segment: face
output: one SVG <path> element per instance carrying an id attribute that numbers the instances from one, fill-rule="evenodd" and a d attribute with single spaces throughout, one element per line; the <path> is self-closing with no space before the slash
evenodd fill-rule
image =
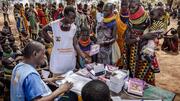
<path id="1" fill-rule="evenodd" d="M 7 66 L 10 68 L 14 68 L 16 64 L 17 63 L 13 60 L 15 59 L 9 59 L 10 64 Z"/>
<path id="2" fill-rule="evenodd" d="M 128 10 L 129 4 L 130 3 L 126 2 L 128 0 L 124 0 L 123 2 L 122 0 L 121 7 L 122 11 L 124 11 Z"/>
<path id="3" fill-rule="evenodd" d="M 3 51 L 7 53 L 9 53 L 13 50 L 8 46 L 10 45 L 6 45 L 3 47 Z"/>
<path id="4" fill-rule="evenodd" d="M 137 11 L 139 7 L 138 3 L 134 2 L 130 2 L 129 9 L 131 14 L 133 14 Z"/>
<path id="5" fill-rule="evenodd" d="M 19 50 L 18 46 L 14 45 L 13 44 L 12 50 L 15 51 Z"/>
<path id="6" fill-rule="evenodd" d="M 154 11 L 150 13 L 150 15 L 151 19 L 156 20 L 157 19 L 159 14 L 158 13 L 157 11 Z"/>
<path id="7" fill-rule="evenodd" d="M 104 17 L 107 17 L 111 15 L 112 13 L 112 11 L 109 6 L 105 6 L 103 10 Z"/>
<path id="8" fill-rule="evenodd" d="M 78 7 L 79 10 L 82 10 L 82 4 L 79 4 Z"/>
<path id="9" fill-rule="evenodd" d="M 60 11 L 63 11 L 63 7 L 61 7 L 63 6 L 59 7 Z"/>
<path id="10" fill-rule="evenodd" d="M 163 11 L 156 9 L 154 11 L 153 9 L 150 13 L 150 16 L 152 20 L 160 20 L 160 19 L 163 15 Z"/>
<path id="11" fill-rule="evenodd" d="M 69 12 L 68 16 L 65 16 L 65 21 L 66 19 L 67 24 L 71 24 L 75 22 L 75 20 L 76 14 L 73 12 Z"/>
<path id="12" fill-rule="evenodd" d="M 40 65 L 44 63 L 45 59 L 45 47 L 42 47 L 44 48 L 40 51 L 36 53 L 35 51 L 34 55 L 33 59 L 34 57 L 34 63 L 35 61 L 36 65 Z"/>
<path id="13" fill-rule="evenodd" d="M 87 41 L 89 38 L 89 32 L 87 31 L 83 31 L 85 32 L 81 32 L 81 38 L 83 41 Z"/>

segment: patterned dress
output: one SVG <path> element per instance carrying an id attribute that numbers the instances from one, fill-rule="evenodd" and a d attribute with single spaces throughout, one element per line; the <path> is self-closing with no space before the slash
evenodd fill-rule
<path id="1" fill-rule="evenodd" d="M 134 42 L 133 44 L 127 45 L 126 46 L 126 55 L 123 57 L 127 58 L 125 60 L 127 67 L 130 71 L 130 75 L 131 77 L 135 77 L 145 81 L 150 84 L 155 85 L 155 75 L 152 68 L 151 67 L 151 62 L 150 64 L 147 60 L 143 60 L 140 53 L 143 45 L 145 45 L 146 41 L 143 41 L 139 42 Z M 126 34 L 126 40 L 130 40 L 134 38 L 131 36 L 135 36 L 138 37 L 142 36 L 145 30 L 149 25 L 150 23 L 150 19 L 149 21 L 148 15 L 144 9 L 145 8 L 139 7 L 141 10 L 136 11 L 142 11 L 142 12 L 138 14 L 143 14 L 141 15 L 135 14 L 138 16 L 134 16 L 130 15 L 129 22 L 130 20 L 130 29 L 126 32 L 131 32 L 128 34 Z"/>
<path id="2" fill-rule="evenodd" d="M 112 32 L 112 30 L 108 28 L 107 27 L 102 25 L 99 29 L 98 31 L 97 38 L 98 43 L 101 43 L 100 48 L 100 52 L 98 54 L 98 63 L 108 64 L 112 64 L 112 44 L 104 45 L 102 44 L 106 41 L 110 41 L 109 40 L 113 39 Z"/>

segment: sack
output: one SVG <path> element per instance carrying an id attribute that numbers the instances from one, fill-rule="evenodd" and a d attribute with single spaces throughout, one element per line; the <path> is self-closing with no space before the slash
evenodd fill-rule
<path id="1" fill-rule="evenodd" d="M 112 44 L 112 63 L 115 64 L 116 64 L 121 57 L 121 54 L 120 49 L 116 41 Z"/>

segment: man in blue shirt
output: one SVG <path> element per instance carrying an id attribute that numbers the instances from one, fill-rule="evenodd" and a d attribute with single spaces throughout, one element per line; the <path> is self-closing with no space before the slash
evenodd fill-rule
<path id="1" fill-rule="evenodd" d="M 60 95 L 66 92 L 67 91 L 72 87 L 72 83 L 66 83 L 61 86 L 53 92 L 48 87 L 41 78 L 41 77 L 35 68 L 37 65 L 41 65 L 43 63 L 44 59 L 45 52 L 45 48 L 42 44 L 38 42 L 32 41 L 25 47 L 23 53 L 24 57 L 24 61 L 20 63 L 13 69 L 11 81 L 11 101 L 52 101 Z"/>

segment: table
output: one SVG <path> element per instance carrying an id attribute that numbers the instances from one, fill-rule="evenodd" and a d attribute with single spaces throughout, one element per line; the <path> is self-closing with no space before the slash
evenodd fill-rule
<path id="1" fill-rule="evenodd" d="M 111 95 L 114 96 L 119 96 L 123 99 L 128 99 L 130 100 L 139 99 L 143 100 L 141 99 L 146 100 L 158 100 L 160 99 L 164 101 L 173 101 L 175 97 L 175 93 L 169 91 L 161 88 L 150 85 L 149 84 L 147 89 L 145 89 L 144 94 L 144 96 L 142 98 L 137 96 L 134 96 L 130 94 L 128 94 L 124 91 L 122 91 L 118 94 L 116 94 L 112 92 Z"/>
<path id="2" fill-rule="evenodd" d="M 111 96 L 119 96 L 121 99 L 125 99 L 129 101 L 132 100 L 140 101 L 145 100 L 154 101 L 152 100 L 169 101 L 173 101 L 175 97 L 175 93 L 171 92 L 161 88 L 153 86 L 148 84 L 148 85 L 144 91 L 144 93 L 143 97 L 133 95 L 126 92 L 127 91 L 123 89 L 119 94 L 114 94 L 116 93 L 111 92 Z M 75 73 L 71 74 L 75 76 L 72 78 L 76 78 L 74 80 L 70 79 L 72 80 L 68 79 L 72 82 L 72 81 L 76 81 L 74 82 L 75 84 L 73 85 L 76 85 L 75 89 L 76 87 L 78 89 L 78 90 L 74 90 L 74 88 L 72 91 L 78 94 L 78 95 L 82 95 L 80 94 L 82 87 L 80 87 L 79 86 L 79 90 L 78 88 L 77 86 L 78 86 L 82 85 L 82 86 L 86 85 L 84 84 L 90 81 L 90 78 L 84 77 Z M 85 83 L 82 83 L 82 81 L 85 82 Z M 123 101 L 125 100 L 121 100 Z M 78 92 L 75 92 L 76 91 Z"/>

